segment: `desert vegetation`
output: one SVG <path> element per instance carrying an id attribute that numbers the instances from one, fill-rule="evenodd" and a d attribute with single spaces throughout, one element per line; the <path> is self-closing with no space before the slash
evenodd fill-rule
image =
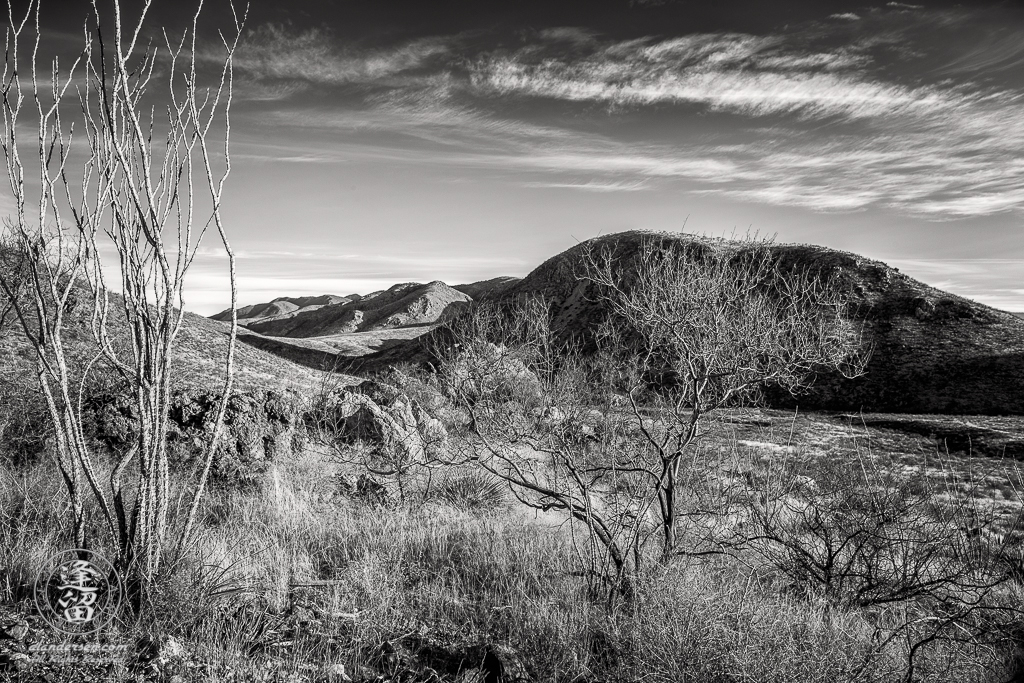
<path id="1" fill-rule="evenodd" d="M 863 423 L 819 425 L 811 431 L 800 415 L 755 408 L 761 384 L 776 378 L 797 390 L 817 363 L 832 363 L 856 374 L 864 360 L 857 329 L 844 321 L 842 297 L 816 280 L 804 280 L 804 308 L 776 308 L 770 283 L 780 272 L 767 261 L 749 270 L 749 287 L 733 288 L 728 277 L 697 301 L 671 295 L 658 310 L 665 322 L 643 313 L 632 320 L 609 302 L 607 319 L 592 339 L 556 335 L 544 300 L 533 298 L 468 306 L 429 336 L 431 365 L 399 366 L 369 378 L 351 378 L 331 370 L 267 412 L 295 414 L 289 448 L 275 448 L 262 467 L 213 467 L 212 485 L 197 507 L 195 541 L 180 553 L 170 541 L 161 545 L 161 567 L 139 605 L 129 605 L 102 642 L 129 642 L 131 655 L 115 669 L 28 665 L 25 639 L 5 654 L 9 668 L 80 680 L 413 680 L 1008 681 L 1019 667 L 1021 583 L 1019 516 L 1022 482 L 1013 462 L 952 457 L 941 450 L 912 455 L 885 449 Z M 31 583 L 48 556 L 73 541 L 76 519 L 66 487 L 55 477 L 45 434 L 34 458 L 4 450 L 3 600 L 8 631 L 24 623 L 34 644 L 53 638 L 31 613 Z M 169 476 L 170 524 L 184 521 L 195 470 L 174 466 Z M 81 517 L 91 548 L 117 554 L 96 499 L 84 500 Z M 99 426 L 84 432 L 101 482 L 117 467 L 118 455 Z M 246 394 L 240 394 L 228 418 L 232 442 L 256 444 L 267 437 L 266 425 L 242 429 Z M 628 301 L 629 289 L 595 252 L 589 275 L 614 277 L 602 296 Z M 668 283 L 690 271 L 666 267 L 652 238 L 650 276 Z M 21 434 L 35 430 L 26 413 L 5 402 L 4 424 Z M 169 462 L 189 462 L 189 438 L 169 440 Z M 724 269 L 737 245 L 720 244 L 711 264 Z M 730 338 L 702 321 L 731 315 Z M 796 338 L 803 355 L 787 353 L 784 341 Z M 672 321 L 695 325 L 676 338 Z"/>
<path id="2" fill-rule="evenodd" d="M 609 302 L 607 319 L 592 340 L 557 336 L 544 301 L 534 298 L 466 307 L 429 337 L 432 365 L 395 367 L 371 378 L 351 378 L 328 369 L 302 391 L 259 409 L 294 416 L 288 448 L 270 448 L 260 466 L 212 466 L 212 485 L 197 507 L 195 540 L 182 552 L 165 541 L 159 570 L 138 604 L 128 604 L 101 642 L 130 642 L 130 656 L 113 668 L 28 664 L 29 647 L 52 638 L 31 613 L 31 583 L 47 557 L 71 543 L 77 517 L 44 447 L 32 458 L 4 451 L 3 598 L 7 633 L 27 625 L 5 663 L 22 674 L 94 680 L 412 680 L 977 681 L 1010 680 L 1019 667 L 1021 583 L 1019 516 L 1022 481 L 1012 462 L 959 458 L 937 451 L 915 455 L 882 449 L 865 423 L 811 425 L 797 414 L 753 408 L 766 381 L 798 389 L 818 363 L 832 363 L 856 374 L 864 361 L 856 329 L 844 322 L 842 297 L 816 279 L 803 280 L 803 304 L 778 306 L 770 282 L 782 273 L 768 262 L 728 261 L 745 244 L 722 243 L 703 266 L 739 269 L 753 280 L 725 276 L 697 301 L 672 294 L 653 315 L 630 317 Z M 229 440 L 252 445 L 266 438 L 270 426 L 245 422 L 248 393 L 229 401 Z M 81 516 L 91 548 L 117 554 L 97 499 L 85 499 Z M 172 467 L 169 480 L 172 526 L 187 518 L 194 473 L 187 467 Z M 117 467 L 118 455 L 99 423 L 84 434 L 102 481 Z M 643 288 L 675 281 L 693 270 L 666 266 L 652 238 Z M 630 286 L 595 253 L 586 276 L 613 276 L 602 296 L 629 301 Z M 189 438 L 169 439 L 170 462 L 189 463 Z M 5 404 L 4 423 L 29 433 L 34 427 Z M 700 320 L 732 315 L 729 338 Z M 800 339 L 800 354 L 786 352 L 785 339 Z"/>
<path id="3" fill-rule="evenodd" d="M 872 353 L 842 274 L 785 260 L 768 240 L 643 237 L 628 256 L 594 246 L 576 262 L 574 302 L 555 305 L 541 294 L 520 292 L 475 302 L 433 284 L 458 305 L 422 338 L 423 364 L 400 364 L 357 378 L 327 366 L 313 375 L 281 361 L 260 385 L 235 383 L 235 293 L 217 356 L 189 383 L 179 382 L 189 354 L 207 354 L 183 310 L 183 282 L 205 232 L 215 233 L 233 263 L 219 208 L 226 176 L 233 55 L 245 16 L 238 12 L 209 89 L 201 89 L 194 57 L 197 22 L 158 52 L 136 49 L 141 28 L 115 21 L 111 40 L 101 42 L 95 5 L 80 64 L 42 76 L 18 63 L 39 39 L 37 3 L 25 15 L 9 14 L 3 149 L 18 213 L 6 222 L 0 252 L 0 340 L 12 359 L 0 366 L 0 665 L 5 676 L 27 681 L 636 681 L 881 682 L 1019 680 L 1024 663 L 1024 560 L 1020 525 L 1024 482 L 1015 461 L 937 448 L 926 438 L 891 445 L 866 418 L 816 417 L 760 407 L 768 395 L 800 396 L 823 372 L 854 381 L 865 373 Z M 98 634 L 64 636 L 48 628 L 37 613 L 32 586 L 49 557 L 73 547 L 110 556 L 127 590 L 110 625 Z M 355 312 L 396 325 L 407 319 L 394 305 L 420 290 L 404 285 L 374 303 L 287 300 L 258 323 L 355 325 Z M 119 646 L 121 655 L 100 663 L 45 661 L 46 645 Z M 76 92 L 86 162 L 78 167 L 66 118 L 75 68 L 87 84 Z M 154 79 L 169 76 L 167 118 L 159 122 L 141 106 Z M 110 293 L 98 257 L 101 242 L 116 247 L 121 294 Z M 563 325 L 556 317 L 575 306 L 594 318 L 588 327 Z M 26 115 L 40 126 L 35 145 L 18 142 Z M 24 178 L 37 170 L 42 194 L 34 195 Z M 200 223 L 192 201 L 209 210 Z M 223 133 L 221 157 L 210 150 Z"/>

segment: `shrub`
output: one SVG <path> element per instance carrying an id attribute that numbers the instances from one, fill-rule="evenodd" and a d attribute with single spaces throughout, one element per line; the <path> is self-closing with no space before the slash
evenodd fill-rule
<path id="1" fill-rule="evenodd" d="M 470 510 L 487 510 L 502 507 L 507 503 L 506 491 L 507 485 L 502 481 L 479 470 L 470 470 L 461 474 L 448 473 L 438 486 L 436 496 L 453 507 Z"/>

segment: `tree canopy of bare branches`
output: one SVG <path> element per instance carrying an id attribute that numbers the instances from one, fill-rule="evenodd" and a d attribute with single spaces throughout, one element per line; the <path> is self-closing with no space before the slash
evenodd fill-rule
<path id="1" fill-rule="evenodd" d="M 769 242 L 749 240 L 737 243 L 695 239 L 691 244 L 673 244 L 652 236 L 629 261 L 615 261 L 612 252 L 586 251 L 576 276 L 588 284 L 606 318 L 597 333 L 596 353 L 585 353 L 551 324 L 550 307 L 540 298 L 474 306 L 450 322 L 435 355 L 441 358 L 439 373 L 456 403 L 471 413 L 470 436 L 464 443 L 469 458 L 507 483 L 520 501 L 537 509 L 559 511 L 583 526 L 611 569 L 615 584 L 628 591 L 632 575 L 642 567 L 648 539 L 660 534 L 660 557 L 666 561 L 676 553 L 679 519 L 695 520 L 688 528 L 704 540 L 687 555 L 721 551 L 697 521 L 724 510 L 731 495 L 697 447 L 705 415 L 723 406 L 755 398 L 766 383 L 795 389 L 810 382 L 816 369 L 838 369 L 851 375 L 860 371 L 859 336 L 845 317 L 845 296 L 831 282 L 807 273 L 780 272 L 773 262 Z"/>
<path id="2" fill-rule="evenodd" d="M 608 313 L 597 339 L 602 367 L 610 384 L 624 393 L 646 448 L 613 467 L 639 468 L 657 491 L 665 558 L 674 551 L 679 471 L 685 454 L 699 436 L 703 417 L 716 409 L 756 398 L 763 388 L 772 384 L 793 392 L 809 384 L 817 371 L 837 370 L 850 377 L 863 372 L 865 357 L 857 329 L 846 317 L 847 298 L 834 278 L 824 278 L 810 271 L 782 271 L 773 259 L 770 240 L 748 239 L 732 241 L 694 237 L 680 242 L 652 235 L 641 242 L 636 254 L 626 262 L 616 262 L 611 251 L 585 251 L 578 277 L 597 286 L 597 299 Z"/>

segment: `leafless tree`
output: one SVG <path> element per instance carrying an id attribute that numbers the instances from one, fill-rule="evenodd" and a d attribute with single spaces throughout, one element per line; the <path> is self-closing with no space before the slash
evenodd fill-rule
<path id="1" fill-rule="evenodd" d="M 169 526 L 169 468 L 166 438 L 174 344 L 183 322 L 184 281 L 205 234 L 213 227 L 228 256 L 233 315 L 221 402 L 177 545 L 180 550 L 188 542 L 199 501 L 205 487 L 231 389 L 236 331 L 234 258 L 222 220 L 221 201 L 230 166 L 228 151 L 233 57 L 246 15 L 235 13 L 231 35 L 220 35 L 223 51 L 208 86 L 200 85 L 203 54 L 196 48 L 201 3 L 176 41 L 164 31 L 162 49 L 143 42 L 149 1 L 136 22 L 125 23 L 120 2 L 113 0 L 111 31 L 96 0 L 83 26 L 83 51 L 70 66 L 53 59 L 45 72 L 40 69 L 40 0 L 33 0 L 23 15 L 9 1 L 2 99 L 4 123 L 2 145 L 16 212 L 6 223 L 6 234 L 24 260 L 25 277 L 0 275 L 0 283 L 35 354 L 39 383 L 55 426 L 55 459 L 72 501 L 74 541 L 84 545 L 83 496 L 92 493 L 119 552 L 119 560 L 145 582 L 157 573 Z M 118 459 L 107 482 L 101 481 L 83 427 L 82 410 L 85 375 L 101 365 L 125 380 L 140 422 L 133 442 Z M 79 376 L 70 369 L 66 328 L 74 314 L 89 319 L 96 347 Z M 117 254 L 122 295 L 110 296 L 100 252 L 110 245 Z M 133 501 L 128 503 L 124 478 L 133 462 L 137 472 Z M 29 121 L 36 129 L 33 145 L 22 139 Z M 20 286 L 26 290 L 21 299 L 14 295 Z"/>
<path id="2" fill-rule="evenodd" d="M 692 237 L 670 238 L 653 235 L 643 237 L 633 254 L 619 259 L 612 248 L 585 250 L 577 276 L 594 287 L 593 299 L 608 312 L 597 341 L 604 358 L 601 366 L 624 395 L 634 423 L 642 437 L 643 449 L 629 454 L 628 460 L 609 464 L 616 469 L 632 468 L 647 479 L 656 494 L 662 529 L 663 556 L 667 559 L 675 550 L 680 469 L 701 433 L 703 418 L 716 409 L 754 399 L 764 388 L 773 385 L 793 392 L 808 385 L 819 371 L 838 371 L 849 377 L 862 373 L 865 360 L 857 327 L 847 319 L 847 296 L 837 285 L 837 277 L 818 274 L 811 270 L 782 270 L 773 256 L 770 241 L 750 238 L 735 241 Z"/>
<path id="3" fill-rule="evenodd" d="M 27 281 L 27 275 L 24 269 L 24 260 L 23 255 L 16 245 L 11 244 L 9 239 L 4 239 L 0 244 L 0 272 L 4 273 L 11 284 L 10 291 L 0 288 L 0 333 L 2 333 L 15 318 L 15 305 L 23 300 Z"/>
<path id="4" fill-rule="evenodd" d="M 503 304 L 483 304 L 470 307 L 448 322 L 434 345 L 433 355 L 439 358 L 438 377 L 456 407 L 468 413 L 468 431 L 450 443 L 453 458 L 472 463 L 507 483 L 516 500 L 536 510 L 556 513 L 588 531 L 582 542 L 574 544 L 590 575 L 615 588 L 610 595 L 632 592 L 644 537 L 648 532 L 644 496 L 631 472 L 602 467 L 622 444 L 622 433 L 600 408 L 608 395 L 592 382 L 596 375 L 592 361 L 559 343 L 552 328 L 547 304 L 540 298 L 524 298 Z"/>
<path id="5" fill-rule="evenodd" d="M 696 449 L 704 416 L 720 407 L 753 397 L 767 383 L 793 388 L 806 384 L 815 370 L 839 368 L 851 375 L 859 371 L 858 335 L 844 317 L 844 297 L 830 282 L 806 273 L 783 273 L 774 265 L 768 243 L 696 241 L 691 245 L 665 244 L 652 235 L 630 261 L 616 261 L 612 252 L 586 252 L 577 278 L 589 284 L 593 302 L 608 315 L 597 335 L 596 353 L 586 353 L 553 324 L 547 303 L 537 298 L 469 308 L 462 317 L 449 322 L 434 355 L 441 358 L 439 370 L 453 399 L 472 414 L 470 437 L 462 443 L 478 465 L 506 481 L 522 503 L 544 510 L 558 510 L 584 526 L 610 566 L 617 586 L 627 586 L 644 562 L 646 544 L 653 534 L 661 535 L 660 556 L 666 560 L 675 552 L 680 518 L 687 519 L 687 554 L 723 552 L 713 519 L 726 516 L 740 499 L 739 485 L 719 476 L 726 464 L 710 451 Z"/>
<path id="6" fill-rule="evenodd" d="M 979 503 L 984 494 L 970 476 L 966 482 L 957 482 L 951 468 L 939 461 L 908 476 L 898 464 L 863 457 L 844 459 L 835 455 L 812 464 L 784 461 L 770 464 L 750 489 L 744 529 L 736 531 L 738 544 L 789 579 L 794 590 L 821 596 L 832 604 L 874 611 L 876 632 L 869 658 L 890 646 L 902 646 L 906 653 L 905 681 L 914 681 L 915 660 L 921 649 L 936 641 L 955 641 L 977 646 L 1007 645 L 1024 612 L 1012 597 L 1000 596 L 1001 589 L 1020 577 L 1020 510 L 1011 515 Z"/>

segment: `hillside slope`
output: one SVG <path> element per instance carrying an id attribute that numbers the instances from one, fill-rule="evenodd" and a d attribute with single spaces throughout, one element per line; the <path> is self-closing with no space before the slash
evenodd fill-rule
<path id="1" fill-rule="evenodd" d="M 387 290 L 372 293 L 355 300 L 320 307 L 314 310 L 302 311 L 288 317 L 250 321 L 246 327 L 263 335 L 281 337 L 313 337 L 349 333 L 374 331 L 435 323 L 452 303 L 469 302 L 471 297 L 438 280 L 427 284 L 415 283 L 397 284 Z"/>
<path id="2" fill-rule="evenodd" d="M 453 288 L 468 295 L 474 300 L 482 300 L 499 297 L 509 288 L 521 280 L 521 278 L 506 276 L 499 277 L 467 284 L 455 285 Z"/>
<path id="3" fill-rule="evenodd" d="M 321 295 L 304 297 L 280 297 L 270 302 L 241 307 L 237 311 L 237 316 L 239 323 L 245 325 L 258 320 L 286 317 L 290 317 L 300 313 L 316 310 L 324 306 L 348 303 L 353 297 L 342 297 L 334 295 Z M 211 319 L 224 322 L 230 322 L 231 318 L 230 308 L 210 317 Z"/>
<path id="4" fill-rule="evenodd" d="M 175 371 L 172 377 L 172 390 L 220 391 L 231 325 L 186 312 L 181 330 L 175 344 Z M 295 389 L 304 391 L 319 381 L 316 373 L 311 369 L 240 341 L 235 351 L 235 386 L 237 391 Z M 34 355 L 17 322 L 9 320 L 0 331 L 0 378 L 0 383 L 34 384 Z M 72 366 L 93 356 L 95 347 L 88 321 L 91 308 L 88 295 L 82 294 L 79 303 L 73 304 L 65 326 L 65 347 Z M 117 295 L 112 295 L 111 334 L 115 338 L 124 336 L 119 310 L 116 304 Z"/>
<path id="5" fill-rule="evenodd" d="M 1024 321 L 1011 314 L 942 291 L 919 282 L 878 261 L 818 246 L 776 245 L 770 249 L 781 268 L 805 268 L 824 274 L 838 273 L 840 285 L 850 293 L 855 319 L 863 322 L 865 339 L 874 349 L 865 375 L 851 381 L 835 374 L 822 374 L 810 391 L 794 400 L 787 396 L 774 396 L 773 403 L 823 409 L 917 413 L 1024 414 Z M 619 268 L 628 268 L 643 240 L 655 239 L 679 246 L 701 238 L 673 233 L 662 234 L 634 231 L 600 237 L 575 246 L 551 258 L 504 292 L 504 298 L 524 294 L 542 294 L 552 303 L 554 324 L 560 331 L 586 334 L 605 315 L 590 286 L 577 280 L 585 249 L 610 249 Z"/>

